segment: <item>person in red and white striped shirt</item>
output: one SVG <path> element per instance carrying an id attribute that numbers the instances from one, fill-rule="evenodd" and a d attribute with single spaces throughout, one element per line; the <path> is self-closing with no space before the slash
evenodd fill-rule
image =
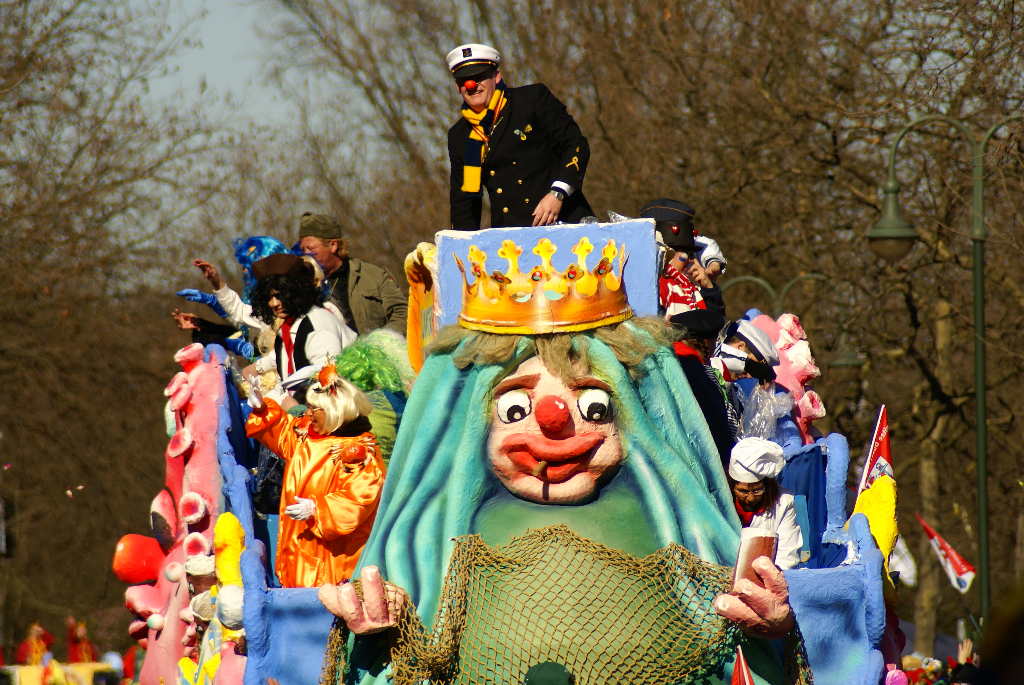
<path id="1" fill-rule="evenodd" d="M 641 212 L 641 218 L 650 218 L 656 220 L 656 227 L 664 243 L 674 254 L 667 260 L 659 280 L 659 297 L 660 309 L 666 318 L 695 309 L 711 309 L 725 316 L 725 308 L 721 290 L 708 275 L 703 266 L 694 259 L 694 254 L 702 249 L 695 243 L 696 231 L 691 223 L 696 210 L 682 202 L 666 198 L 651 201 Z"/>

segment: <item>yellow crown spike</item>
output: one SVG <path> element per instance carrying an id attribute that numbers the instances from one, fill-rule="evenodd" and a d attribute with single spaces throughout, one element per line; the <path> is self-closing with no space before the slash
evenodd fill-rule
<path id="1" fill-rule="evenodd" d="M 610 239 L 602 250 L 602 264 L 607 260 L 607 270 L 603 275 L 606 286 L 611 290 L 618 290 L 620 283 L 620 278 L 614 274 L 613 263 L 614 259 L 619 252 L 616 247 L 614 239 Z M 598 277 L 602 277 L 601 273 L 596 273 L 602 271 L 600 266 L 594 270 Z M 622 261 L 620 257 L 620 272 L 622 267 Z"/>
<path id="2" fill-rule="evenodd" d="M 618 251 L 616 247 L 614 239 L 610 239 L 602 250 L 602 256 L 610 261 L 614 259 L 617 255 Z"/>
<path id="3" fill-rule="evenodd" d="M 542 258 L 542 264 L 534 268 L 530 278 L 535 282 L 544 282 L 544 294 L 548 299 L 557 300 L 564 296 L 568 291 L 568 285 L 557 270 L 552 266 L 551 259 L 558 249 L 548 238 L 542 238 L 532 252 Z"/>
<path id="4" fill-rule="evenodd" d="M 498 251 L 499 256 L 508 260 L 509 264 L 509 271 L 505 274 L 512 279 L 519 273 L 518 258 L 522 253 L 522 249 L 517 246 L 512 240 L 504 240 L 502 246 Z"/>
<path id="5" fill-rule="evenodd" d="M 586 272 L 586 257 L 593 251 L 593 247 L 588 238 L 583 236 L 572 249 L 572 252 L 578 256 L 578 265 Z"/>
<path id="6" fill-rule="evenodd" d="M 487 254 L 474 245 L 471 246 L 468 254 L 468 258 L 470 262 L 470 270 L 485 295 L 492 300 L 498 298 L 501 291 L 501 286 L 490 280 L 486 271 L 486 266 Z"/>
<path id="7" fill-rule="evenodd" d="M 547 238 L 543 238 L 538 242 L 537 246 L 533 248 L 533 253 L 541 257 L 542 261 L 542 268 L 546 273 L 550 273 L 554 270 L 551 265 L 551 258 L 557 251 L 557 247 L 553 244 Z"/>
<path id="8" fill-rule="evenodd" d="M 486 274 L 486 261 L 487 257 L 486 253 L 473 244 L 469 249 L 468 258 L 471 264 L 479 267 L 481 274 Z"/>
<path id="9" fill-rule="evenodd" d="M 575 283 L 577 292 L 588 297 L 594 295 L 597 289 L 598 279 L 588 271 L 586 265 L 586 258 L 594 249 L 592 245 L 587 237 L 582 237 L 572 251 L 578 256 L 578 263 L 582 273 Z"/>
<path id="10" fill-rule="evenodd" d="M 497 254 L 509 262 L 509 269 L 503 280 L 505 287 L 513 299 L 520 301 L 524 301 L 529 298 L 535 284 L 529 275 L 524 275 L 519 268 L 518 260 L 524 251 L 511 240 L 504 240 Z M 496 275 L 494 280 L 499 280 Z"/>
<path id="11" fill-rule="evenodd" d="M 475 282 L 470 284 L 461 259 L 456 254 L 455 259 L 464 279 L 463 305 L 459 317 L 460 324 L 467 328 L 495 333 L 528 334 L 580 331 L 623 321 L 633 316 L 621 281 L 626 259 L 624 244 L 620 251 L 611 240 L 604 246 L 599 264 L 592 273 L 586 266 L 586 258 L 594 249 L 588 238 L 583 237 L 572 250 L 578 260 L 560 273 L 551 261 L 558 248 L 547 239 L 541 239 L 531 251 L 541 258 L 542 264 L 533 268 L 528 275 L 521 273 L 518 260 L 524 251 L 511 240 L 504 241 L 497 254 L 510 262 L 507 274 L 496 271 L 489 276 L 483 271 L 486 255 L 475 246 L 470 247 L 469 258 Z M 619 276 L 614 275 L 613 260 L 619 256 Z M 489 287 L 497 290 L 496 295 L 489 291 Z"/>

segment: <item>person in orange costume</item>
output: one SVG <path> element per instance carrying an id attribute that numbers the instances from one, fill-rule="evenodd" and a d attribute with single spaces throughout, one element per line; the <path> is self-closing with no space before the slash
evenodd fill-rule
<path id="1" fill-rule="evenodd" d="M 74 618 L 70 616 L 66 618 L 68 646 L 68 663 L 88 663 L 98 661 L 98 652 L 93 644 L 87 637 L 87 629 L 84 622 L 76 622 Z"/>
<path id="2" fill-rule="evenodd" d="M 54 642 L 54 637 L 36 621 L 30 627 L 26 639 L 20 643 L 16 653 L 16 662 L 20 665 L 41 665 L 43 658 Z"/>
<path id="3" fill-rule="evenodd" d="M 252 383 L 249 402 L 254 407 L 246 426 L 247 435 L 257 440 L 287 461 L 281 498 L 278 543 L 275 571 L 282 587 L 318 587 L 326 583 L 338 583 L 351 577 L 373 525 L 385 476 L 385 467 L 367 417 L 373 409 L 372 403 L 359 389 L 338 375 L 332 363 L 318 373 L 317 381 L 307 393 L 307 411 L 301 419 L 288 415 L 274 400 L 262 398 L 257 383 Z"/>

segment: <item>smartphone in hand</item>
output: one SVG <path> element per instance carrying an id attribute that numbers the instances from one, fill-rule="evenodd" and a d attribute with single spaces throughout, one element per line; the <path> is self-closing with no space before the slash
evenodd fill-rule
<path id="1" fill-rule="evenodd" d="M 757 528 L 743 528 L 741 532 L 739 549 L 733 575 L 732 588 L 735 592 L 737 582 L 744 577 L 763 588 L 764 584 L 752 566 L 754 560 L 762 556 L 766 556 L 774 563 L 776 558 L 778 543 L 778 534 L 769 530 Z"/>

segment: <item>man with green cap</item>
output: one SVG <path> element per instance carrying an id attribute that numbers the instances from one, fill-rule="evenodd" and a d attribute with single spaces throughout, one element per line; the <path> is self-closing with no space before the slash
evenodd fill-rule
<path id="1" fill-rule="evenodd" d="M 341 226 L 334 217 L 306 212 L 300 219 L 300 247 L 306 253 L 314 257 L 321 266 L 332 290 L 328 300 L 337 306 L 348 325 L 362 335 L 379 328 L 388 327 L 404 336 L 406 332 L 408 303 L 391 274 L 384 268 L 350 257 L 348 242 L 343 236 Z"/>

